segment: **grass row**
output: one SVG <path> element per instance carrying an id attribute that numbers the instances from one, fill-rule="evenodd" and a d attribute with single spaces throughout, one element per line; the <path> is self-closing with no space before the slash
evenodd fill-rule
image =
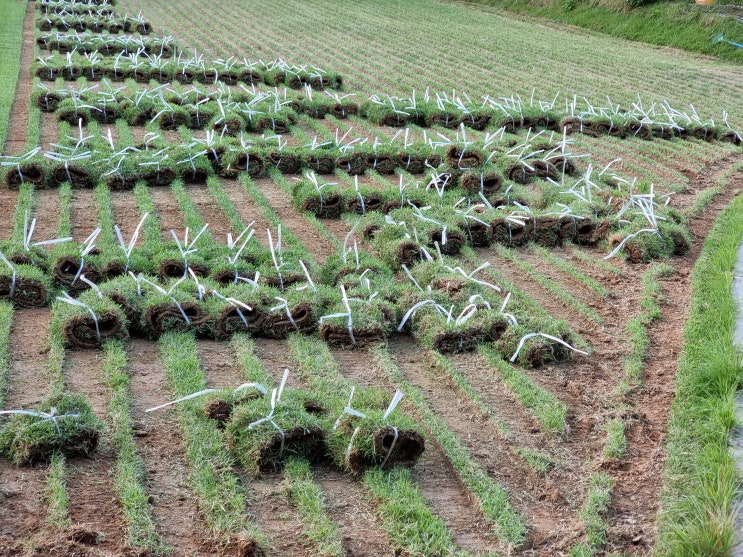
<path id="1" fill-rule="evenodd" d="M 684 343 L 676 379 L 676 397 L 672 406 L 667 445 L 666 476 L 662 499 L 663 510 L 660 522 L 659 550 L 662 555 L 728 555 L 736 541 L 734 502 L 740 481 L 728 444 L 728 433 L 735 424 L 734 411 L 736 393 L 743 377 L 739 349 L 732 343 L 736 317 L 736 306 L 731 287 L 732 270 L 735 265 L 743 229 L 743 196 L 738 196 L 718 217 L 705 242 L 692 276 L 692 297 L 689 316 L 684 331 Z"/>
<path id="2" fill-rule="evenodd" d="M 3 63 L 0 67 L 0 148 L 4 148 L 8 132 L 9 118 L 15 96 L 15 92 L 20 72 L 20 65 L 22 41 L 23 36 L 22 31 L 26 12 L 27 2 L 5 2 L 3 8 L 3 16 L 0 20 L 0 49 L 3 53 Z"/>

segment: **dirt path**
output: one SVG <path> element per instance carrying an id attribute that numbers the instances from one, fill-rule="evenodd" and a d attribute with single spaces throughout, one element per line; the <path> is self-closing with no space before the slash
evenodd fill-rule
<path id="1" fill-rule="evenodd" d="M 235 236 L 243 230 L 234 230 L 226 215 L 215 202 L 206 187 L 202 185 L 184 185 L 185 188 L 190 198 L 196 207 L 204 223 L 209 225 L 208 229 L 215 241 L 221 244 L 227 244 L 227 234 L 230 233 Z"/>
<path id="2" fill-rule="evenodd" d="M 330 517 L 339 527 L 341 532 L 343 548 L 348 557 L 393 557 L 399 554 L 393 549 L 391 541 L 387 535 L 381 528 L 373 507 L 369 501 L 368 496 L 358 484 L 349 480 L 348 476 L 338 471 L 325 467 L 313 469 L 313 478 L 322 487 L 326 500 L 325 508 Z"/>
<path id="3" fill-rule="evenodd" d="M 59 228 L 59 204 L 60 206 L 59 194 L 57 190 L 39 190 L 35 192 L 34 209 L 34 213 L 31 218 L 36 218 L 37 220 L 33 236 L 33 241 L 42 241 L 56 238 Z"/>
<path id="4" fill-rule="evenodd" d="M 124 541 L 126 529 L 121 508 L 117 501 L 114 482 L 116 454 L 104 436 L 92 458 L 75 458 L 67 461 L 68 477 L 67 481 L 68 507 L 69 516 L 73 529 L 78 537 L 84 538 L 102 550 L 115 551 L 120 550 Z M 83 394 L 97 417 L 105 422 L 108 414 L 109 394 L 101 368 L 101 354 L 97 351 L 68 351 L 63 370 L 66 387 L 71 391 Z"/>
<path id="5" fill-rule="evenodd" d="M 260 210 L 251 198 L 246 193 L 244 185 L 238 180 L 229 180 L 219 179 L 220 188 L 225 192 L 240 216 L 242 221 L 246 226 L 253 222 L 253 227 L 255 231 L 254 238 L 264 247 L 269 247 L 266 230 L 270 228 L 270 224 L 263 216 Z"/>
<path id="6" fill-rule="evenodd" d="M 149 191 L 156 209 L 159 220 L 162 238 L 166 241 L 174 241 L 170 231 L 174 230 L 181 239 L 185 230 L 184 215 L 177 201 L 169 188 L 163 187 L 151 187 Z"/>
<path id="7" fill-rule="evenodd" d="M 150 497 L 158 527 L 165 543 L 174 548 L 174 554 L 191 557 L 216 554 L 205 547 L 202 542 L 207 538 L 199 513 L 197 504 L 189 488 L 189 468 L 182 434 L 174 410 L 163 410 L 145 414 L 143 410 L 165 403 L 173 397 L 168 388 L 164 367 L 160 361 L 157 346 L 154 342 L 132 339 L 128 351 L 128 356 L 130 363 L 133 404 L 132 411 L 138 453 L 145 463 Z"/>
<path id="8" fill-rule="evenodd" d="M 82 244 L 88 237 L 99 225 L 98 209 L 96 205 L 94 193 L 92 189 L 74 189 L 72 193 L 71 204 L 71 217 L 73 234 L 73 238 L 76 243 Z"/>

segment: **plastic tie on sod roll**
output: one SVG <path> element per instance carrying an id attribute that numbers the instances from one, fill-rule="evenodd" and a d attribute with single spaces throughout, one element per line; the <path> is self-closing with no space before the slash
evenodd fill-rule
<path id="1" fill-rule="evenodd" d="M 31 425 L 30 428 L 50 420 L 54 422 L 58 435 L 62 436 L 57 420 L 64 418 L 72 418 L 79 417 L 81 414 L 68 414 L 56 415 L 56 408 L 51 408 L 50 413 L 29 411 L 27 410 L 6 410 L 0 411 L 0 415 L 16 414 L 29 415 L 35 417 L 42 417 L 43 419 Z"/>
<path id="2" fill-rule="evenodd" d="M 213 388 L 208 388 L 179 398 L 177 399 L 145 410 L 145 413 L 147 413 L 161 409 L 171 405 L 177 404 L 206 394 L 219 391 L 219 389 Z M 253 382 L 248 382 L 240 385 L 232 391 L 235 392 L 248 388 L 255 388 L 263 394 L 267 394 L 267 389 L 261 384 Z"/>
<path id="3" fill-rule="evenodd" d="M 289 373 L 289 369 L 285 369 L 280 386 L 272 390 L 271 401 L 271 409 L 268 415 L 265 417 L 255 421 L 248 425 L 248 429 L 254 429 L 263 423 L 269 423 L 278 430 L 281 435 L 281 443 L 279 456 L 283 455 L 285 443 L 285 432 L 273 419 L 276 406 L 280 400 L 281 395 L 283 392 Z"/>
<path id="4" fill-rule="evenodd" d="M 8 260 L 4 254 L 0 250 L 0 259 L 11 269 L 12 273 L 11 288 L 10 286 L 9 299 L 12 300 L 15 293 L 16 285 L 17 273 L 15 268 L 12 263 Z"/>

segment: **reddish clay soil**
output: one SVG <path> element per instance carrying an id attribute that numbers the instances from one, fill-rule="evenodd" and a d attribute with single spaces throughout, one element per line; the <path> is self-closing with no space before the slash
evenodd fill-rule
<path id="1" fill-rule="evenodd" d="M 635 556 L 654 550 L 665 454 L 663 448 L 690 293 L 690 272 L 716 214 L 743 189 L 743 176 L 739 171 L 703 212 L 688 221 L 694 241 L 689 254 L 668 260 L 677 272 L 661 281 L 664 299 L 661 318 L 650 327 L 651 346 L 640 386 L 620 400 L 613 393 L 622 379 L 627 322 L 641 311 L 639 284 L 647 265 L 613 261 L 618 276 L 576 257 L 572 246 L 554 251 L 612 292 L 605 300 L 528 248 L 518 250 L 519 257 L 599 315 L 601 324 L 560 301 L 516 265 L 501 258 L 494 249 L 477 249 L 477 254 L 550 315 L 565 319 L 591 347 L 590 356 L 576 356 L 572 362 L 523 371 L 532 382 L 558 397 L 569 408 L 566 431 L 551 435 L 520 403 L 499 373 L 479 353 L 449 356 L 449 361 L 481 397 L 487 412 L 473 403 L 423 349 L 404 336 L 391 339 L 387 348 L 407 380 L 489 476 L 508 491 L 511 505 L 523 516 L 529 527 L 527 543 L 515 550 L 500 542 L 438 443 L 429 435 L 427 450 L 411 474 L 427 505 L 444 521 L 457 545 L 479 556 L 492 551 L 528 556 L 560 556 L 585 538 L 585 525 L 578 519 L 592 472 L 608 471 L 614 484 L 608 522 L 609 551 Z M 67 462 L 70 527 L 58 533 L 44 522 L 47 467 L 17 468 L 0 459 L 0 555 L 133 555 L 114 482 L 116 456 L 106 432 L 94 457 Z M 145 481 L 158 532 L 177 556 L 217 555 L 189 481 L 191 471 L 177 414 L 171 409 L 146 414 L 144 410 L 172 399 L 156 342 L 132 339 L 127 345 L 136 447 L 145 465 Z M 317 466 L 312 475 L 325 493 L 325 511 L 340 528 L 346 556 L 381 557 L 402 554 L 382 526 L 377 503 L 363 486 L 338 471 Z M 46 340 L 51 310 L 16 310 L 13 323 L 6 408 L 29 408 L 49 395 Z M 288 499 L 282 474 L 250 478 L 237 465 L 234 470 L 244 485 L 250 514 L 268 541 L 268 554 L 295 557 L 316 553 L 316 546 L 300 533 L 306 528 Z M 282 188 L 269 178 L 254 183 L 286 225 L 320 263 L 336 249 L 296 208 Z M 101 373 L 99 352 L 69 352 L 64 367 L 67 387 L 84 393 L 98 416 L 106 420 L 110 396 Z M 706 167 L 698 160 L 669 162 L 669 180 L 680 173 L 692 181 L 673 198 L 674 206 L 684 212 L 743 156 L 731 154 Z M 246 380 L 227 343 L 198 340 L 198 353 L 210 387 L 235 386 Z M 342 374 L 355 383 L 392 392 L 397 387 L 366 352 L 332 350 Z M 185 187 L 217 242 L 239 232 L 203 185 Z M 256 239 L 265 246 L 268 220 L 240 181 L 219 180 L 245 225 L 255 220 Z M 31 79 L 22 69 L 5 154 L 25 151 Z M 38 218 L 35 241 L 57 236 L 59 213 L 58 191 L 35 191 L 34 215 Z M 183 214 L 170 188 L 151 188 L 164 240 L 171 240 L 170 229 L 183 236 Z M 257 355 L 276 383 L 286 368 L 297 369 L 285 341 L 256 339 Z M 78 242 L 88 236 L 98 220 L 91 190 L 74 190 L 72 201 L 72 233 Z M 618 416 L 627 424 L 628 455 L 618 461 L 603 458 L 604 424 Z M 112 212 L 126 239 L 131 236 L 141 217 L 131 192 L 112 192 Z M 521 449 L 545 451 L 556 463 L 547 472 L 537 472 L 518 454 Z M 33 58 L 33 3 L 29 3 L 21 66 L 28 69 Z M 45 146 L 59 138 L 53 115 L 42 117 L 41 141 Z M 342 242 L 349 230 L 346 220 L 320 221 L 330 235 Z M 16 202 L 17 192 L 0 191 L 0 202 L 8 215 Z M 348 121 L 357 135 L 372 138 L 380 130 Z M 9 217 L 0 224 L 0 239 L 7 239 L 12 232 Z M 291 386 L 307 386 L 298 372 L 290 376 Z M 336 122 L 320 122 L 319 127 L 334 135 Z M 408 399 L 399 408 L 421 418 Z M 365 176 L 359 182 L 376 187 L 378 179 Z M 597 248 L 586 250 L 599 260 L 605 253 Z M 303 125 L 305 136 L 316 133 Z"/>

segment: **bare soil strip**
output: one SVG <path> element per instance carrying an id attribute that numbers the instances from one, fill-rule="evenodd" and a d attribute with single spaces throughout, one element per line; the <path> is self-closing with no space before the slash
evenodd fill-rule
<path id="1" fill-rule="evenodd" d="M 109 446 L 103 445 L 89 458 L 75 458 L 67 461 L 68 472 L 67 487 L 69 516 L 72 524 L 70 534 L 72 540 L 97 547 L 102 550 L 114 553 L 121 552 L 125 543 L 126 530 L 121 509 L 117 502 L 114 486 L 115 462 L 116 458 Z"/>
<path id="2" fill-rule="evenodd" d="M 5 217 L 0 220 L 0 241 L 8 240 L 12 237 L 13 231 L 13 208 L 16 206 L 19 194 L 17 190 L 9 190 L 4 185 L 0 185 L 0 207 L 4 208 Z"/>
<path id="3" fill-rule="evenodd" d="M 313 469 L 314 480 L 322 487 L 326 500 L 325 509 L 329 516 L 340 527 L 343 547 L 346 555 L 354 557 L 393 557 L 399 554 L 392 547 L 390 539 L 380 526 L 373 507 L 369 501 L 368 496 L 358 484 L 352 481 L 342 472 L 324 467 Z"/>
<path id="4" fill-rule="evenodd" d="M 34 216 L 37 220 L 32 241 L 41 241 L 56 238 L 59 225 L 59 215 L 60 209 L 59 194 L 56 189 L 52 190 L 38 190 L 35 192 L 34 209 Z"/>
<path id="5" fill-rule="evenodd" d="M 255 515 L 255 520 L 261 531 L 266 536 L 268 543 L 268 554 L 289 557 L 303 557 L 314 554 L 311 544 L 301 539 L 301 534 L 303 527 L 297 513 L 290 505 L 281 482 L 281 476 L 273 475 L 268 475 L 257 478 L 247 480 L 250 492 L 249 509 Z"/>
<path id="6" fill-rule="evenodd" d="M 179 428 L 174 410 L 163 410 L 145 414 L 143 410 L 161 404 L 173 398 L 167 386 L 165 370 L 160 361 L 156 343 L 132 339 L 128 351 L 130 365 L 133 402 L 132 413 L 138 452 L 145 464 L 151 503 L 164 542 L 174 548 L 174 554 L 190 557 L 215 554 L 201 543 L 208 536 L 203 527 L 196 503 L 189 489 L 189 466 L 186 458 L 182 432 Z"/>
<path id="7" fill-rule="evenodd" d="M 28 119 L 31 99 L 32 83 L 30 68 L 34 59 L 34 47 L 35 43 L 34 32 L 35 2 L 28 2 L 24 23 L 19 76 L 8 125 L 8 133 L 4 150 L 5 155 L 17 155 L 25 153 L 28 135 Z"/>
<path id="8" fill-rule="evenodd" d="M 269 201 L 271 206 L 276 213 L 281 216 L 282 220 L 289 229 L 301 239 L 306 249 L 314 256 L 318 263 L 322 264 L 329 255 L 335 252 L 333 245 L 318 233 L 316 229 L 296 210 L 291 199 L 278 184 L 269 179 L 255 180 L 256 185 Z"/>
<path id="9" fill-rule="evenodd" d="M 165 241 L 174 241 L 169 230 L 174 230 L 181 239 L 185 228 L 184 216 L 177 201 L 169 188 L 165 187 L 151 187 L 149 191 L 155 206 L 160 225 L 161 232 L 162 236 Z"/>
<path id="10" fill-rule="evenodd" d="M 46 308 L 14 310 L 9 346 L 10 352 L 9 389 L 7 394 L 5 407 L 9 409 L 25 409 L 41 402 L 50 393 L 50 386 L 48 374 L 46 369 L 48 346 L 48 330 L 50 318 L 50 310 Z"/>
<path id="11" fill-rule="evenodd" d="M 98 210 L 96 204 L 94 194 L 92 189 L 74 189 L 72 193 L 71 206 L 72 236 L 75 242 L 79 244 L 83 243 L 99 224 Z"/>
<path id="12" fill-rule="evenodd" d="M 21 551 L 21 541 L 29 540 L 44 530 L 44 519 L 46 512 L 46 506 L 43 500 L 46 483 L 47 466 L 16 467 L 5 460 L 0 460 L 0 555 L 16 555 L 15 550 Z"/>
<path id="13" fill-rule="evenodd" d="M 52 151 L 58 151 L 58 148 L 54 147 L 54 144 L 60 143 L 60 130 L 54 114 L 42 113 L 40 120 L 40 145 L 43 152 Z M 47 86 L 54 86 L 51 83 Z"/>
<path id="14" fill-rule="evenodd" d="M 131 192 L 110 192 L 111 204 L 111 209 L 113 214 L 114 222 L 121 230 L 123 238 L 127 241 L 131 239 L 142 216 L 136 204 L 136 200 Z M 140 229 L 140 235 L 138 239 L 137 246 L 141 246 L 145 238 Z"/>
<path id="15" fill-rule="evenodd" d="M 216 241 L 221 244 L 226 244 L 227 233 L 231 233 L 234 236 L 242 231 L 233 229 L 232 225 L 224 213 L 214 201 L 205 186 L 201 185 L 186 185 L 185 188 L 190 198 L 195 205 L 199 213 L 205 224 L 209 224 L 209 230 Z"/>
<path id="16" fill-rule="evenodd" d="M 255 204 L 253 200 L 248 196 L 242 183 L 236 180 L 228 180 L 220 179 L 219 183 L 221 188 L 227 195 L 237 211 L 246 226 L 254 222 L 253 228 L 256 230 L 254 237 L 262 246 L 268 247 L 268 242 L 266 232 L 270 227 L 269 223 L 262 215 L 259 208 Z M 243 230 L 239 230 L 238 234 Z"/>
<path id="17" fill-rule="evenodd" d="M 116 455 L 106 440 L 102 439 L 96 452 L 89 458 L 76 458 L 67 461 L 68 473 L 67 490 L 69 501 L 69 515 L 73 529 L 78 537 L 84 537 L 90 545 L 95 545 L 107 550 L 118 550 L 123 542 L 126 530 L 121 509 L 117 502 L 114 484 L 115 466 Z M 109 393 L 104 381 L 101 365 L 101 355 L 99 351 L 68 351 L 64 366 L 65 384 L 70 391 L 83 393 L 94 413 L 99 419 L 106 421 L 109 402 Z"/>

